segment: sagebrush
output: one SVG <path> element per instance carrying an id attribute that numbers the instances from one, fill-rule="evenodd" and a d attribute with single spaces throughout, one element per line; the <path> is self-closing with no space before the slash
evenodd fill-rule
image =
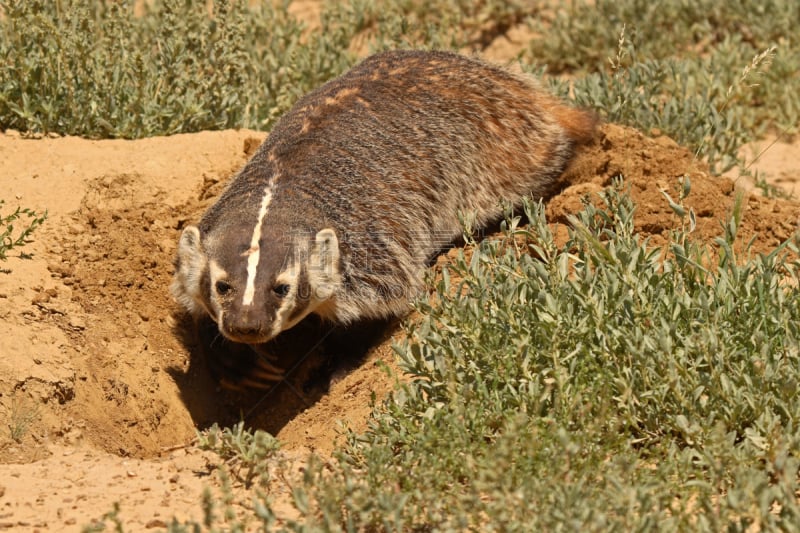
<path id="1" fill-rule="evenodd" d="M 633 229 L 634 206 L 620 185 L 603 194 L 601 208 L 589 203 L 571 221 L 569 242 L 557 246 L 539 204 L 526 205 L 530 226 L 518 226 L 519 218 L 509 219 L 504 239 L 485 241 L 461 254 L 436 283 L 435 303 L 419 302 L 420 320 L 409 324 L 409 340 L 397 349 L 403 368 L 413 379 L 379 409 L 365 435 L 352 434 L 332 471 L 317 468 L 304 485 L 303 527 L 352 529 L 521 531 L 530 530 L 701 530 L 790 529 L 800 524 L 800 505 L 797 498 L 800 445 L 798 384 L 800 379 L 800 264 L 795 243 L 788 241 L 768 255 L 755 255 L 734 245 L 741 205 L 733 207 L 730 219 L 713 245 L 693 241 L 689 213 L 678 200 L 671 202 L 683 217 L 666 248 L 653 247 Z"/>
<path id="2" fill-rule="evenodd" d="M 1 0 L 0 33 L 0 128 L 100 137 L 138 137 L 234 127 L 267 129 L 298 97 L 351 66 L 359 55 L 387 48 L 412 47 L 484 50 L 515 26 L 531 26 L 530 45 L 518 57 L 527 68 L 554 74 L 592 72 L 585 90 L 592 106 L 612 110 L 616 96 L 603 90 L 604 83 L 624 83 L 624 90 L 640 92 L 639 100 L 650 99 L 647 109 L 676 92 L 686 105 L 665 109 L 658 119 L 649 118 L 644 126 L 678 134 L 697 125 L 680 123 L 702 106 L 717 108 L 722 129 L 738 144 L 743 134 L 771 128 L 796 133 L 800 110 L 796 96 L 800 87 L 800 47 L 791 30 L 800 20 L 800 6 L 791 0 L 771 0 L 768 5 L 751 0 L 736 3 L 700 2 L 691 6 L 675 1 L 649 3 L 636 0 L 617 2 L 571 2 L 568 8 L 555 11 L 545 2 L 435 0 L 427 3 L 363 0 L 325 3 L 315 32 L 289 12 L 289 1 L 256 3 L 219 0 L 210 3 L 163 0 L 143 4 L 142 13 L 136 13 L 134 0 L 107 3 L 90 0 Z M 770 47 L 776 47 L 772 67 L 733 98 L 726 94 L 750 59 Z M 627 28 L 626 54 L 613 66 L 622 28 Z M 708 147 L 731 155 L 718 133 Z M 614 69 L 631 70 L 630 74 L 611 76 Z"/>

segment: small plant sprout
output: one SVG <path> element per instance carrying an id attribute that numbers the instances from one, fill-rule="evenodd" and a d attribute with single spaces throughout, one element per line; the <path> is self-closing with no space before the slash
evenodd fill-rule
<path id="1" fill-rule="evenodd" d="M 42 213 L 38 213 L 30 209 L 17 207 L 15 211 L 7 215 L 2 215 L 2 209 L 4 205 L 4 200 L 0 199 L 0 260 L 5 260 L 11 250 L 22 248 L 29 242 L 31 234 L 47 219 L 47 212 Z"/>

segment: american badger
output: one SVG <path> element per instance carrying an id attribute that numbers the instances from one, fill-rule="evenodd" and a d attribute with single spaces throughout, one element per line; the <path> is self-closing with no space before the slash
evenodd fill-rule
<path id="1" fill-rule="evenodd" d="M 571 108 L 544 92 L 530 79 L 474 59 L 447 52 L 395 51 L 375 55 L 299 100 L 278 122 L 265 142 L 196 225 L 187 226 L 179 239 L 173 292 L 180 304 L 197 317 L 208 313 L 228 340 L 255 346 L 264 344 L 311 313 L 338 324 L 400 316 L 409 311 L 409 300 L 420 288 L 423 270 L 443 247 L 462 235 L 459 213 L 474 215 L 478 228 L 502 216 L 501 199 L 518 205 L 523 195 L 546 196 L 580 144 L 592 138 L 595 124 L 592 114 Z"/>

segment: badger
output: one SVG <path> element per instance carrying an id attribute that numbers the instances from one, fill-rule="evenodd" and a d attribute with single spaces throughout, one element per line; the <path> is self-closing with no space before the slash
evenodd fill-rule
<path id="1" fill-rule="evenodd" d="M 503 202 L 518 206 L 525 195 L 541 198 L 549 193 L 580 145 L 592 139 L 596 120 L 592 113 L 570 107 L 540 88 L 532 78 L 459 54 L 440 51 L 392 51 L 374 55 L 300 99 L 276 124 L 267 138 L 196 225 L 185 226 L 179 239 L 172 292 L 181 306 L 194 316 L 210 316 L 228 341 L 260 347 L 310 314 L 336 324 L 404 316 L 410 311 L 410 299 L 422 289 L 424 271 L 439 251 L 463 234 L 462 214 L 471 215 L 477 228 L 503 217 Z"/>

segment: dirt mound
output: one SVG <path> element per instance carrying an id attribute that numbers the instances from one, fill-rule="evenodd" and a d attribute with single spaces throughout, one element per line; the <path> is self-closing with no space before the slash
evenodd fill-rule
<path id="1" fill-rule="evenodd" d="M 698 223 L 693 235 L 699 240 L 709 241 L 723 233 L 722 225 L 729 219 L 737 189 L 747 197 L 738 237 L 739 243 L 746 244 L 755 236 L 752 252 L 767 252 L 790 237 L 800 229 L 800 216 L 797 203 L 748 193 L 748 182 L 736 183 L 728 178 L 710 176 L 706 165 L 696 160 L 692 153 L 665 136 L 650 138 L 638 131 L 613 125 L 605 125 L 597 140 L 584 151 L 562 178 L 564 188 L 560 194 L 548 201 L 547 214 L 549 222 L 566 222 L 566 215 L 580 210 L 583 197 L 593 194 L 610 185 L 614 177 L 624 177 L 636 206 L 635 223 L 637 231 L 650 236 L 653 245 L 665 244 L 670 231 L 678 227 L 678 221 L 662 192 L 666 191 L 673 199 L 678 200 L 679 179 L 687 175 L 691 184 L 691 193 L 684 202 L 685 207 L 694 209 Z M 787 170 L 783 174 L 785 182 L 800 182 L 800 169 Z M 786 177 L 793 172 L 793 179 Z"/>
<path id="2" fill-rule="evenodd" d="M 0 137 L 0 163 L 6 171 L 0 182 L 8 203 L 49 210 L 50 217 L 25 250 L 32 258 L 14 257 L 1 265 L 10 272 L 0 274 L 0 323 L 5 334 L 0 344 L 0 415 L 17 440 L 7 431 L 0 432 L 0 463 L 22 463 L 47 457 L 55 444 L 62 447 L 46 468 L 67 468 L 64 449 L 81 449 L 84 458 L 107 452 L 120 457 L 102 460 L 121 465 L 125 457 L 180 462 L 171 450 L 192 440 L 195 429 L 215 422 L 232 423 L 244 416 L 250 425 L 276 432 L 288 452 L 331 451 L 343 424 L 362 429 L 373 397 L 380 399 L 391 389 L 394 379 L 385 368 L 392 368 L 391 338 L 379 344 L 366 360 L 327 389 L 330 352 L 319 354 L 315 341 L 328 334 L 323 326 L 312 324 L 301 367 L 289 382 L 271 390 L 237 393 L 223 390 L 212 380 L 183 318 L 168 293 L 177 236 L 187 222 L 196 220 L 264 136 L 260 133 L 231 131 L 131 141 L 90 141 L 72 138 L 25 140 L 11 133 Z M 548 215 L 553 222 L 565 222 L 567 214 L 580 210 L 583 198 L 606 187 L 617 174 L 625 177 L 637 205 L 637 227 L 661 243 L 677 221 L 660 190 L 675 191 L 680 176 L 690 176 L 693 191 L 686 202 L 698 215 L 697 235 L 707 239 L 719 234 L 733 202 L 735 186 L 729 179 L 713 177 L 689 152 L 665 137 L 649 138 L 633 130 L 608 124 L 565 174 L 562 192 L 548 201 Z M 756 235 L 756 250 L 766 251 L 798 230 L 800 211 L 797 203 L 749 195 L 740 234 L 743 243 Z M 14 521 L 41 514 L 42 508 L 21 505 L 25 498 L 36 502 L 49 489 L 44 482 L 29 489 L 35 492 L 6 503 Z M 112 492 L 91 503 L 94 517 L 110 510 Z M 9 496 L 0 481 L 0 503 Z M 159 516 L 172 516 L 169 503 Z"/>

